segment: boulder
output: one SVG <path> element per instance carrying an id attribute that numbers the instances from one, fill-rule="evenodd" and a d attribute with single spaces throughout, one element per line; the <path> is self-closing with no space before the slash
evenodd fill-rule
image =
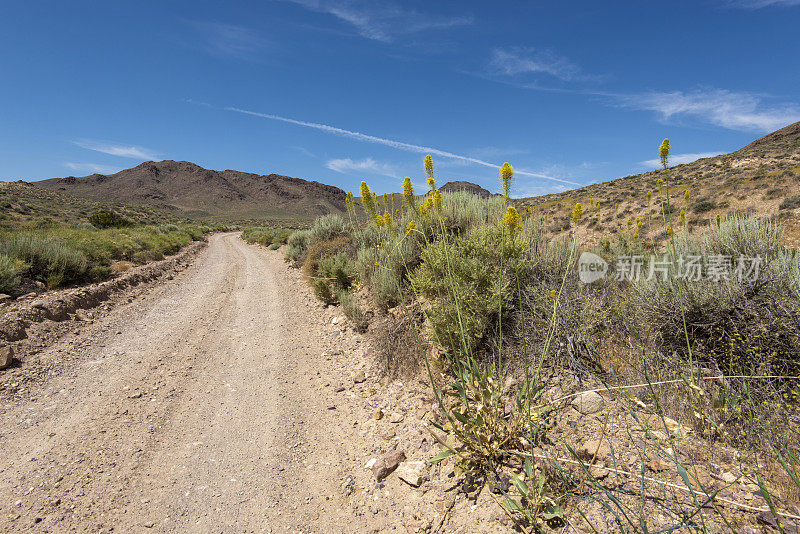
<path id="1" fill-rule="evenodd" d="M 10 346 L 4 346 L 0 348 L 0 370 L 5 369 L 10 366 L 13 360 L 13 348 Z"/>

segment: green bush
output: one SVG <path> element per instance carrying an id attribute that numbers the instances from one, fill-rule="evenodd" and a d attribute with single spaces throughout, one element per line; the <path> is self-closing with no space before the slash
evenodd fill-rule
<path id="1" fill-rule="evenodd" d="M 707 199 L 703 199 L 695 203 L 692 208 L 695 213 L 704 213 L 712 210 L 717 208 L 717 204 L 713 201 Z"/>
<path id="2" fill-rule="evenodd" d="M 89 218 L 89 222 L 97 228 L 105 229 L 108 228 L 121 228 L 131 226 L 133 222 L 111 210 L 102 210 L 92 214 Z"/>
<path id="3" fill-rule="evenodd" d="M 272 251 L 279 249 L 282 245 L 282 243 L 273 243 L 268 247 L 269 249 L 270 250 L 274 250 Z"/>
<path id="4" fill-rule="evenodd" d="M 368 318 L 362 310 L 355 297 L 350 289 L 340 289 L 337 294 L 338 299 L 344 313 L 352 322 L 356 330 L 360 332 L 366 332 L 368 325 Z"/>
<path id="5" fill-rule="evenodd" d="M 324 258 L 319 261 L 317 272 L 318 276 L 329 280 L 337 290 L 348 289 L 352 284 L 356 275 L 355 269 L 351 261 L 346 254 L 340 252 L 334 256 Z"/>
<path id="6" fill-rule="evenodd" d="M 311 230 L 298 230 L 289 235 L 287 240 L 286 259 L 295 262 L 300 262 L 303 258 L 305 252 L 311 241 Z"/>
<path id="7" fill-rule="evenodd" d="M 800 208 L 800 196 L 789 197 L 784 199 L 781 203 L 779 207 L 780 210 L 784 210 Z"/>
<path id="8" fill-rule="evenodd" d="M 517 235 L 512 237 L 508 231 L 499 226 L 489 226 L 474 231 L 464 237 L 451 240 L 441 237 L 426 247 L 422 254 L 422 263 L 411 275 L 412 288 L 419 294 L 433 302 L 427 314 L 437 342 L 452 354 L 471 354 L 479 345 L 489 329 L 503 314 L 509 311 L 511 301 L 510 282 L 514 273 L 524 274 L 525 266 L 521 260 L 525 242 Z"/>
<path id="9" fill-rule="evenodd" d="M 345 235 L 349 235 L 349 228 L 342 217 L 336 214 L 329 214 L 318 218 L 315 222 L 310 232 L 310 236 L 311 242 L 326 241 Z"/>
<path id="10" fill-rule="evenodd" d="M 25 266 L 24 263 L 19 260 L 14 259 L 5 254 L 0 254 L 0 292 L 11 291 L 17 288 L 20 283 L 20 273 L 24 270 Z"/>
<path id="11" fill-rule="evenodd" d="M 312 281 L 313 291 L 317 299 L 327 304 L 336 304 L 336 298 L 331 288 L 331 284 L 325 279 L 317 278 Z"/>
<path id="12" fill-rule="evenodd" d="M 0 235 L 0 253 L 12 259 L 22 266 L 19 276 L 45 282 L 51 287 L 99 280 L 109 277 L 111 262 L 118 260 L 130 260 L 142 263 L 162 258 L 166 255 L 175 253 L 191 241 L 202 238 L 203 233 L 200 228 L 188 225 L 179 227 L 140 227 L 97 229 L 93 227 L 51 228 L 34 231 L 26 230 L 17 230 Z"/>

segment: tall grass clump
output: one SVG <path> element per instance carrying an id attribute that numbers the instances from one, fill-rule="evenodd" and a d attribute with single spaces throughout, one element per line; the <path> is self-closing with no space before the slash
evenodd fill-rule
<path id="1" fill-rule="evenodd" d="M 162 227 L 148 226 L 100 229 L 80 227 L 57 227 L 35 230 L 13 230 L 0 233 L 0 255 L 7 257 L 15 265 L 16 274 L 10 280 L 17 280 L 17 286 L 25 279 L 42 282 L 51 287 L 101 280 L 111 275 L 110 266 L 112 262 L 123 260 L 141 263 L 161 259 L 166 255 L 175 253 L 189 242 L 203 238 L 204 229 L 191 225 Z"/>

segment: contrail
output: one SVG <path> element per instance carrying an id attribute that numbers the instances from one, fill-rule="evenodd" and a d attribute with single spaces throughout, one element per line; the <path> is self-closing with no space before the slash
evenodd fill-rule
<path id="1" fill-rule="evenodd" d="M 226 110 L 315 129 L 325 132 L 365 142 L 384 145 L 397 149 L 411 152 L 434 155 L 447 158 L 460 160 L 495 169 L 501 169 L 499 165 L 475 158 L 456 154 L 434 148 L 387 139 L 323 124 L 297 120 L 270 114 L 261 113 L 232 107 L 225 107 Z M 516 174 L 554 181 L 577 186 L 581 184 L 538 173 L 515 169 Z"/>

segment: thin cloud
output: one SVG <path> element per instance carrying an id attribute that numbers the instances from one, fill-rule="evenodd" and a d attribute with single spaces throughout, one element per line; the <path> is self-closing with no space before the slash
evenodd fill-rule
<path id="1" fill-rule="evenodd" d="M 796 6 L 800 5 L 800 0 L 730 0 L 723 3 L 727 7 L 746 9 L 758 9 L 775 6 L 786 7 Z"/>
<path id="2" fill-rule="evenodd" d="M 256 59 L 259 52 L 268 45 L 268 41 L 255 31 L 245 27 L 235 25 L 203 21 L 187 21 L 195 29 L 202 40 L 203 49 L 214 55 L 249 60 Z"/>
<path id="3" fill-rule="evenodd" d="M 591 77 L 582 73 L 580 67 L 565 57 L 559 55 L 550 50 L 519 47 L 499 48 L 494 49 L 490 58 L 488 68 L 490 74 L 496 74 L 508 76 L 514 76 L 526 74 L 545 74 L 564 81 L 585 80 Z"/>
<path id="4" fill-rule="evenodd" d="M 83 139 L 79 139 L 72 142 L 76 145 L 82 148 L 110 155 L 129 158 L 147 160 L 154 160 L 159 159 L 159 154 L 146 148 L 133 145 L 125 145 L 108 142 Z"/>
<path id="5" fill-rule="evenodd" d="M 345 174 L 360 174 L 364 173 L 380 175 L 395 178 L 399 178 L 399 174 L 395 168 L 391 165 L 386 163 L 381 163 L 369 157 L 361 160 L 354 160 L 349 158 L 333 159 L 327 161 L 325 167 L 334 171 Z"/>
<path id="6" fill-rule="evenodd" d="M 800 108 L 794 104 L 769 105 L 763 96 L 744 92 L 735 92 L 722 89 L 707 89 L 690 92 L 675 91 L 671 92 L 652 92 L 639 94 L 613 95 L 621 106 L 636 109 L 654 111 L 665 121 L 675 118 L 691 117 L 718 126 L 734 130 L 770 132 L 800 120 Z"/>
<path id="7" fill-rule="evenodd" d="M 417 12 L 390 2 L 381 2 L 349 0 L 288 0 L 309 10 L 329 14 L 348 24 L 353 26 L 360 35 L 366 38 L 383 42 L 391 42 L 402 36 L 425 31 L 446 29 L 452 27 L 470 25 L 474 22 L 472 17 L 464 16 L 438 18 L 434 16 Z"/>
<path id="8" fill-rule="evenodd" d="M 715 152 L 689 153 L 671 155 L 669 158 L 671 164 L 675 165 L 691 163 L 700 159 L 717 156 L 724 153 L 720 151 Z M 640 165 L 647 167 L 661 167 L 662 164 L 660 159 L 656 158 L 650 160 L 642 161 Z"/>
<path id="9" fill-rule="evenodd" d="M 113 174 L 122 170 L 118 167 L 111 166 L 93 163 L 78 163 L 68 162 L 63 165 L 72 170 L 80 172 L 86 172 L 92 174 Z"/>
<path id="10" fill-rule="evenodd" d="M 431 147 L 417 145 L 370 135 L 323 124 L 297 120 L 270 114 L 261 113 L 232 107 L 224 107 L 225 110 L 296 125 L 314 129 L 327 133 L 369 143 L 378 144 L 404 151 L 425 154 L 463 161 L 500 170 L 500 166 L 477 158 L 461 155 Z M 580 185 L 567 180 L 515 168 L 515 174 L 549 180 L 574 185 Z"/>

